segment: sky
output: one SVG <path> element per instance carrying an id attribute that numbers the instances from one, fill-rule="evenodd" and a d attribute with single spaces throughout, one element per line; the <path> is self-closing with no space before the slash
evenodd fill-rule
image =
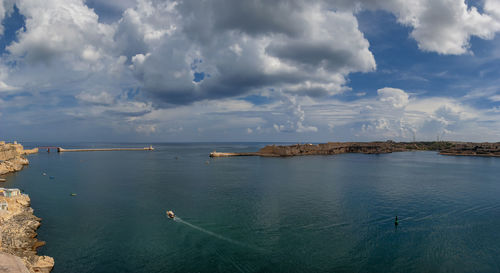
<path id="1" fill-rule="evenodd" d="M 127 142 L 186 142 L 243 141 L 284 142 L 456 140 L 461 141 L 500 141 L 500 0 L 247 0 L 243 1 L 225 0 L 0 0 L 0 139 L 36 142 L 118 141 Z"/>

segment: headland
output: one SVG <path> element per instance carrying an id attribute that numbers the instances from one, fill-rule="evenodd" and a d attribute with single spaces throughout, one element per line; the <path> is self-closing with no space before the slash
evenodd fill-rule
<path id="1" fill-rule="evenodd" d="M 252 153 L 223 153 L 214 151 L 210 153 L 210 157 L 245 156 L 280 157 L 312 155 L 331 155 L 347 153 L 382 154 L 386 153 L 410 151 L 436 151 L 443 155 L 489 156 L 500 156 L 500 143 L 484 143 L 462 142 L 447 141 L 425 142 L 402 142 L 387 141 L 383 142 L 331 142 L 320 144 L 304 144 L 282 145 L 268 145 L 256 152 Z"/>
<path id="2" fill-rule="evenodd" d="M 46 243 L 38 240 L 36 231 L 40 225 L 41 219 L 37 217 L 33 214 L 33 210 L 30 206 L 30 200 L 29 196 L 23 193 L 18 189 L 9 189 L 0 187 L 0 265 L 8 272 L 40 272 L 47 273 L 51 271 L 54 265 L 54 259 L 49 256 L 37 256 L 37 248 L 44 245 Z M 19 171 L 30 162 L 22 155 L 38 152 L 34 150 L 25 150 L 21 144 L 15 143 L 6 143 L 2 141 L 0 144 L 0 175 L 12 172 Z"/>

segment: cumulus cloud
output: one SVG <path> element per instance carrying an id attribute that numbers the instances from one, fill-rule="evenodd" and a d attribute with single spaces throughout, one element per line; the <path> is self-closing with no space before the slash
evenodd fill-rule
<path id="1" fill-rule="evenodd" d="M 26 31 L 18 33 L 18 40 L 9 45 L 7 49 L 13 57 L 23 60 L 31 64 L 41 63 L 49 63 L 54 59 L 60 58 L 72 63 L 74 69 L 83 68 L 87 69 L 106 55 L 107 51 L 112 50 L 114 45 L 112 39 L 113 28 L 109 25 L 99 23 L 97 15 L 84 4 L 83 0 L 70 0 L 66 1 L 54 0 L 41 1 L 29 0 L 21 0 L 16 3 L 20 13 L 25 16 Z"/>
<path id="2" fill-rule="evenodd" d="M 126 124 L 135 132 L 152 135 L 162 133 L 189 134 L 191 128 L 201 128 L 200 134 L 233 127 L 240 134 L 320 133 L 335 128 L 335 134 L 344 131 L 354 135 L 404 138 L 415 134 L 434 135 L 437 131 L 452 134 L 464 129 L 463 125 L 486 120 L 477 110 L 467 107 L 459 100 L 438 99 L 424 103 L 424 99 L 408 95 L 405 90 L 389 87 L 378 89 L 376 95 L 356 90 L 354 101 L 342 102 L 333 97 L 349 90 L 349 74 L 357 72 L 368 73 L 376 70 L 377 65 L 368 41 L 358 27 L 357 13 L 362 10 L 382 10 L 394 14 L 398 22 L 409 27 L 411 36 L 422 50 L 446 54 L 462 54 L 470 52 L 470 38 L 491 39 L 500 28 L 499 1 L 485 0 L 483 8 L 478 9 L 462 0 L 313 0 L 234 1 L 228 0 L 194 1 L 190 0 L 176 1 L 168 0 L 106 1 L 106 5 L 92 0 L 0 0 L 0 21 L 11 11 L 14 2 L 25 19 L 25 27 L 7 47 L 1 61 L 0 91 L 7 94 L 18 92 L 38 100 L 42 97 L 53 106 L 64 105 L 66 98 L 76 99 L 78 106 L 61 109 L 58 113 L 81 119 L 98 119 L 105 116 L 104 123 L 120 128 Z M 111 22 L 101 19 L 96 11 L 105 6 L 118 12 L 119 18 Z M 24 105 L 18 97 L 1 98 L 2 111 L 13 105 Z M 249 94 L 266 97 L 268 103 L 260 104 L 245 100 Z M 498 102 L 497 93 L 489 92 L 489 101 Z M 215 128 L 205 128 L 210 123 Z"/>
<path id="3" fill-rule="evenodd" d="M 301 0 L 243 1 L 214 0 L 210 1 L 161 1 L 139 0 L 135 3 L 111 1 L 107 4 L 110 8 L 122 11 L 122 17 L 114 23 L 102 23 L 95 11 L 86 5 L 97 5 L 96 1 L 70 0 L 50 0 L 42 2 L 31 0 L 16 0 L 19 11 L 26 19 L 26 29 L 18 34 L 18 39 L 7 46 L 8 60 L 16 60 L 32 76 L 24 84 L 19 77 L 16 86 L 28 84 L 57 86 L 62 89 L 68 82 L 60 79 L 63 74 L 73 85 L 77 82 L 97 82 L 111 84 L 116 76 L 132 81 L 129 75 L 134 75 L 137 87 L 154 100 L 157 107 L 170 107 L 202 100 L 234 97 L 258 90 L 279 89 L 291 94 L 318 97 L 333 95 L 349 90 L 346 79 L 351 72 L 370 72 L 376 69 L 375 59 L 369 48 L 369 43 L 359 29 L 355 13 L 363 9 L 378 9 L 388 11 L 396 15 L 398 21 L 413 28 L 411 35 L 418 43 L 421 49 L 446 54 L 461 54 L 467 52 L 471 35 L 490 40 L 500 27 L 496 10 L 497 1 L 491 0 L 485 1 L 483 14 L 474 7 L 468 7 L 463 0 L 372 1 L 318 0 L 310 2 Z M 3 15 L 13 1 L 2 1 Z M 40 64 L 49 65 L 52 69 L 35 69 Z"/>
<path id="4" fill-rule="evenodd" d="M 154 9 L 146 15 L 137 15 L 158 22 L 162 17 L 163 23 L 154 24 L 163 28 L 157 29 L 158 39 L 150 48 L 143 45 L 153 43 L 145 41 L 144 30 L 149 25 L 139 20 L 122 20 L 124 33 L 137 33 L 138 41 L 130 44 L 138 44 L 132 58 L 132 68 L 136 76 L 143 82 L 145 91 L 168 104 L 183 104 L 204 99 L 230 97 L 265 88 L 281 88 L 286 91 L 306 95 L 320 96 L 335 94 L 345 90 L 346 76 L 351 72 L 364 72 L 373 71 L 376 67 L 374 58 L 369 49 L 369 43 L 358 29 L 357 20 L 353 14 L 348 12 L 338 12 L 326 9 L 320 1 L 307 5 L 301 1 L 252 1 L 248 2 L 228 1 L 211 1 L 201 2 L 183 1 L 176 4 L 164 5 L 152 2 Z M 125 13 L 141 14 L 141 9 L 129 9 Z M 195 75 L 203 75 L 202 79 L 195 81 Z"/>
<path id="5" fill-rule="evenodd" d="M 389 103 L 392 107 L 398 108 L 402 108 L 406 106 L 408 104 L 408 100 L 409 96 L 406 92 L 400 89 L 394 88 L 384 87 L 386 88 L 378 89 L 377 91 L 380 101 Z"/>
<path id="6" fill-rule="evenodd" d="M 384 10 L 394 14 L 399 22 L 412 28 L 411 35 L 417 42 L 420 49 L 426 51 L 436 52 L 440 54 L 463 54 L 470 51 L 470 40 L 473 35 L 482 39 L 492 39 L 496 32 L 500 31 L 500 18 L 498 10 L 499 5 L 498 0 L 486 0 L 484 3 L 484 12 L 481 14 L 475 6 L 470 6 L 463 0 L 416 0 L 412 1 L 400 0 L 358 0 L 354 1 L 346 0 L 333 0 L 329 3 L 334 7 L 339 7 L 356 11 L 364 9 L 379 10 Z"/>

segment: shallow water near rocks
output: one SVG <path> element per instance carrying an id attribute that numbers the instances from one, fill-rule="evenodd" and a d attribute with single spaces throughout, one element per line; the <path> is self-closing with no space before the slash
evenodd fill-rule
<path id="1" fill-rule="evenodd" d="M 207 154 L 215 149 L 222 152 L 249 152 L 258 150 L 264 143 L 194 144 L 154 144 L 155 151 L 52 153 L 42 152 L 29 156 L 30 165 L 21 172 L 9 175 L 4 187 L 19 187 L 30 195 L 35 214 L 43 220 L 37 236 L 48 244 L 39 249 L 40 254 L 54 257 L 56 263 L 53 272 L 361 272 L 500 272 L 500 158 L 441 156 L 434 152 L 409 152 L 375 155 L 353 154 L 280 158 L 240 157 L 209 159 Z M 68 144 L 63 148 L 146 146 L 142 144 Z M 165 216 L 165 210 L 173 210 L 181 221 L 173 221 Z M 398 227 L 393 226 L 396 214 L 399 219 Z"/>

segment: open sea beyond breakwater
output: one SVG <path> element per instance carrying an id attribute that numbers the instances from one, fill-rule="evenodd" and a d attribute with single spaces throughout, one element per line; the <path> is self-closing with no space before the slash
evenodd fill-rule
<path id="1" fill-rule="evenodd" d="M 105 151 L 93 153 L 40 153 L 29 156 L 30 164 L 21 172 L 7 175 L 7 181 L 1 186 L 21 188 L 30 195 L 35 214 L 43 219 L 37 236 L 48 243 L 39 249 L 40 255 L 48 255 L 55 258 L 54 273 L 85 272 L 358 272 L 499 272 L 500 242 L 500 180 L 500 158 L 442 156 L 435 152 L 405 152 L 379 155 L 355 154 L 277 158 L 252 157 L 208 158 L 208 152 L 254 152 L 266 145 L 260 143 L 152 144 L 156 151 Z M 141 147 L 145 144 L 91 144 L 64 144 L 64 148 Z M 165 216 L 165 210 L 173 210 L 179 218 L 173 222 Z M 49 146 L 45 143 L 23 143 L 26 147 Z M 399 220 L 397 228 L 393 225 L 396 214 Z"/>

